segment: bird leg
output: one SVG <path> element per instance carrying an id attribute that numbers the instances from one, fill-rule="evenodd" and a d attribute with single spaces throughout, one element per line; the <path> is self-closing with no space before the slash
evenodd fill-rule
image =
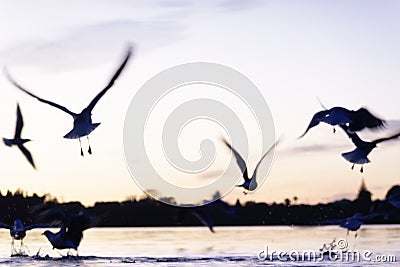
<path id="1" fill-rule="evenodd" d="M 358 231 L 356 231 L 355 233 L 355 237 L 356 239 L 358 235 Z"/>
<path id="2" fill-rule="evenodd" d="M 355 164 L 353 164 L 351 168 L 351 170 L 353 170 L 355 166 Z"/>
<path id="3" fill-rule="evenodd" d="M 80 147 L 81 153 L 82 158 L 84 155 L 81 142 L 81 139 L 79 138 Z"/>
<path id="4" fill-rule="evenodd" d="M 11 247 L 11 255 L 13 255 L 17 254 L 17 250 L 16 250 L 14 242 L 14 238 L 12 238 Z"/>
<path id="5" fill-rule="evenodd" d="M 360 173 L 363 173 L 363 166 L 362 164 L 360 171 Z"/>
<path id="6" fill-rule="evenodd" d="M 333 132 L 335 135 L 336 131 L 335 126 L 333 129 Z"/>
<path id="7" fill-rule="evenodd" d="M 90 145 L 89 138 L 87 135 L 88 146 L 89 144 L 88 152 L 91 156 L 92 153 L 91 146 Z"/>

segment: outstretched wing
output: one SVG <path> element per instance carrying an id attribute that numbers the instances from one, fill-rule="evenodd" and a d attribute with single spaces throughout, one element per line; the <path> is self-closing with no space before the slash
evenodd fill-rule
<path id="1" fill-rule="evenodd" d="M 11 230 L 13 229 L 13 226 L 7 224 L 2 222 L 0 222 L 0 228 L 3 228 Z"/>
<path id="2" fill-rule="evenodd" d="M 267 151 L 261 158 L 257 164 L 253 174 L 253 179 L 257 178 L 256 177 L 256 174 L 259 167 L 264 158 L 277 146 L 281 139 L 280 137 Z"/>
<path id="3" fill-rule="evenodd" d="M 36 168 L 36 167 L 32 156 L 28 149 L 27 149 L 22 145 L 18 145 L 18 147 L 21 151 L 32 166 L 35 170 Z"/>
<path id="4" fill-rule="evenodd" d="M 385 126 L 385 121 L 373 115 L 365 108 L 360 108 L 359 110 L 351 112 L 349 117 L 353 120 L 352 121 L 349 126 L 351 131 L 359 131 L 365 128 L 380 128 Z"/>
<path id="5" fill-rule="evenodd" d="M 191 212 L 203 225 L 207 226 L 212 233 L 216 233 L 215 232 L 213 228 L 213 223 L 211 218 L 209 214 L 201 208 L 193 208 L 192 207 Z"/>
<path id="6" fill-rule="evenodd" d="M 19 104 L 17 104 L 17 117 L 15 133 L 15 139 L 20 139 L 22 130 L 24 124 L 22 115 Z"/>
<path id="7" fill-rule="evenodd" d="M 24 230 L 27 231 L 32 229 L 41 228 L 50 228 L 56 226 L 56 224 L 35 224 L 31 225 L 24 227 Z"/>
<path id="8" fill-rule="evenodd" d="M 246 164 L 244 160 L 238 152 L 224 139 L 223 140 L 223 141 L 228 148 L 231 149 L 236 159 L 238 165 L 240 169 L 243 174 L 243 178 L 246 180 L 249 180 L 247 168 Z"/>
<path id="9" fill-rule="evenodd" d="M 65 112 L 74 117 L 77 115 L 66 108 L 60 105 L 55 103 L 41 98 L 35 95 L 29 91 L 25 89 L 14 80 L 8 72 L 6 68 L 3 68 L 4 72 L 8 80 L 15 86 L 19 89 L 32 97 L 36 98 L 39 101 L 45 103 L 61 110 Z"/>
<path id="10" fill-rule="evenodd" d="M 93 109 L 97 103 L 104 95 L 114 84 L 117 79 L 120 75 L 125 67 L 132 53 L 132 46 L 129 46 L 125 57 L 122 63 L 113 76 L 105 88 L 93 99 L 87 107 L 86 109 L 90 110 L 89 111 L 93 110 Z"/>
<path id="11" fill-rule="evenodd" d="M 373 143 L 377 144 L 382 142 L 387 141 L 398 138 L 400 135 L 400 133 L 398 133 L 394 135 L 389 137 L 378 139 L 372 142 Z"/>
<path id="12" fill-rule="evenodd" d="M 299 139 L 306 135 L 307 132 L 312 128 L 316 126 L 321 122 L 321 118 L 330 112 L 327 110 L 323 110 L 325 111 L 320 111 L 315 114 L 314 115 L 311 120 L 307 128 L 304 133 L 300 136 L 298 137 Z"/>

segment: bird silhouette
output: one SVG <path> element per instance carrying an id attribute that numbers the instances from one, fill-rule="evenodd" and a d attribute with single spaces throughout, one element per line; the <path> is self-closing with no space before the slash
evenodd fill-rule
<path id="1" fill-rule="evenodd" d="M 394 139 L 398 138 L 400 135 L 400 133 L 388 137 L 377 139 L 373 141 L 364 141 L 359 137 L 357 133 L 350 131 L 348 126 L 344 125 L 339 125 L 343 130 L 352 141 L 356 148 L 352 151 L 341 154 L 345 159 L 353 164 L 351 169 L 354 169 L 355 164 L 360 164 L 361 166 L 360 172 L 363 173 L 363 164 L 369 163 L 370 161 L 368 158 L 368 156 L 373 149 L 377 147 L 377 144 Z"/>
<path id="2" fill-rule="evenodd" d="M 9 81 L 15 86 L 22 91 L 41 102 L 45 103 L 63 111 L 70 115 L 74 119 L 73 125 L 73 129 L 64 136 L 64 138 L 71 139 L 79 139 L 81 156 L 85 156 L 84 155 L 81 142 L 81 137 L 87 136 L 88 144 L 89 145 L 88 152 L 90 154 L 92 154 L 92 150 L 90 144 L 88 135 L 100 125 L 100 123 L 93 123 L 91 118 L 92 112 L 95 106 L 98 102 L 104 95 L 114 84 L 122 72 L 126 65 L 132 53 L 132 48 L 130 45 L 127 50 L 126 54 L 122 63 L 112 77 L 104 89 L 99 92 L 94 99 L 90 102 L 88 106 L 83 109 L 80 113 L 75 113 L 63 106 L 39 97 L 24 88 L 11 77 L 6 68 L 4 68 L 4 72 Z"/>
<path id="3" fill-rule="evenodd" d="M 179 207 L 178 223 L 182 224 L 186 215 L 188 213 L 195 217 L 200 222 L 205 226 L 207 226 L 212 233 L 215 233 L 214 228 L 214 224 L 213 219 L 209 212 L 208 213 L 209 208 L 217 208 L 219 212 L 221 212 L 229 216 L 236 216 L 236 209 L 220 199 L 217 199 L 213 201 L 201 206 L 185 207 Z"/>
<path id="4" fill-rule="evenodd" d="M 355 111 L 351 110 L 341 107 L 334 107 L 330 109 L 327 109 L 321 104 L 325 110 L 320 111 L 315 114 L 312 118 L 307 128 L 303 134 L 298 138 L 302 138 L 312 128 L 316 126 L 321 122 L 323 122 L 333 126 L 339 125 L 347 125 L 350 132 L 355 132 L 360 131 L 366 128 L 374 129 L 375 128 L 380 128 L 385 126 L 385 121 L 372 115 L 366 108 L 361 108 Z M 334 127 L 334 132 L 336 131 Z"/>
<path id="5" fill-rule="evenodd" d="M 248 169 L 246 164 L 244 160 L 240 154 L 224 139 L 223 140 L 223 141 L 228 148 L 232 151 L 236 159 L 236 161 L 243 175 L 244 183 L 236 186 L 245 188 L 243 193 L 246 194 L 250 191 L 254 191 L 257 188 L 258 184 L 256 178 L 256 174 L 259 167 L 262 161 L 272 150 L 279 142 L 279 140 L 274 143 L 261 158 L 257 164 L 252 176 L 253 177 L 249 177 L 248 173 Z"/>
<path id="6" fill-rule="evenodd" d="M 95 226 L 99 223 L 99 219 L 96 217 L 88 215 L 82 212 L 79 212 L 72 215 L 67 216 L 64 212 L 59 209 L 55 208 L 51 208 L 41 212 L 38 216 L 39 218 L 43 218 L 47 220 L 51 220 L 53 224 L 60 224 L 60 229 L 58 232 L 54 233 L 48 230 L 47 230 L 42 234 L 46 237 L 53 247 L 53 249 L 57 249 L 61 250 L 66 249 L 70 250 L 71 249 L 78 251 L 78 248 L 83 237 L 83 231 Z"/>
<path id="7" fill-rule="evenodd" d="M 24 226 L 24 225 L 20 219 L 15 219 L 13 225 L 9 225 L 5 223 L 1 222 L 0 223 L 0 228 L 4 228 L 10 230 L 10 235 L 12 238 L 12 242 L 11 247 L 12 245 L 12 251 L 16 251 L 15 247 L 14 246 L 14 241 L 16 240 L 20 240 L 20 247 L 22 250 L 24 246 L 23 243 L 23 239 L 25 238 L 27 230 L 28 231 L 37 228 L 51 227 L 51 225 L 47 224 L 35 224 L 27 226 Z"/>
<path id="8" fill-rule="evenodd" d="M 347 229 L 347 235 L 348 235 L 350 230 L 355 232 L 355 237 L 357 237 L 357 232 L 364 223 L 369 221 L 377 217 L 382 216 L 382 214 L 380 213 L 373 213 L 365 215 L 360 214 L 362 213 L 357 213 L 350 217 L 343 220 L 342 220 L 339 226 L 343 228 Z"/>
<path id="9" fill-rule="evenodd" d="M 25 139 L 21 138 L 21 135 L 24 124 L 22 113 L 19 104 L 17 104 L 17 116 L 15 134 L 13 139 L 2 138 L 5 145 L 10 147 L 15 146 L 17 146 L 23 154 L 35 170 L 37 168 L 36 167 L 32 156 L 30 152 L 24 145 L 27 142 L 32 141 L 29 139 Z"/>

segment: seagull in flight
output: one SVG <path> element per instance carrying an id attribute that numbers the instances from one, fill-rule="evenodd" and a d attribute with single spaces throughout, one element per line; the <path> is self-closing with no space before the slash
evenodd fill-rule
<path id="1" fill-rule="evenodd" d="M 361 213 L 357 213 L 350 217 L 343 220 L 342 221 L 339 226 L 343 228 L 347 229 L 347 235 L 348 235 L 350 230 L 355 232 L 355 239 L 357 236 L 357 232 L 364 223 L 369 221 L 375 218 L 384 215 L 380 213 L 374 213 L 366 215 L 362 215 Z"/>
<path id="2" fill-rule="evenodd" d="M 17 146 L 21 151 L 32 166 L 35 170 L 37 168 L 36 167 L 32 156 L 30 152 L 24 145 L 24 143 L 31 141 L 30 139 L 25 139 L 21 138 L 21 134 L 24 124 L 24 123 L 21 111 L 19 104 L 17 104 L 17 116 L 15 134 L 13 139 L 2 138 L 5 145 L 10 147 L 15 146 Z"/>
<path id="3" fill-rule="evenodd" d="M 385 126 L 385 121 L 372 115 L 366 108 L 361 108 L 355 111 L 351 110 L 341 107 L 335 107 L 328 109 L 320 102 L 324 110 L 317 112 L 313 117 L 307 128 L 303 134 L 298 138 L 301 138 L 312 128 L 316 126 L 321 122 L 329 124 L 333 126 L 340 125 L 347 125 L 350 132 L 355 132 L 360 131 L 366 128 L 374 129 L 375 128 L 381 128 Z M 334 134 L 337 130 L 334 128 Z"/>
<path id="4" fill-rule="evenodd" d="M 348 236 L 350 230 L 355 232 L 355 237 L 357 237 L 357 231 L 360 229 L 363 224 L 374 219 L 374 218 L 379 217 L 384 215 L 384 213 L 379 213 L 375 212 L 377 213 L 371 213 L 366 215 L 360 214 L 362 213 L 357 213 L 350 217 L 342 219 L 333 219 L 327 220 L 322 222 L 323 224 L 332 225 L 338 224 L 341 227 L 347 229 L 347 234 Z"/>
<path id="5" fill-rule="evenodd" d="M 373 149 L 377 147 L 378 144 L 382 142 L 391 140 L 396 139 L 400 136 L 400 133 L 398 133 L 389 137 L 377 139 L 373 141 L 364 141 L 359 137 L 357 133 L 350 131 L 348 126 L 344 125 L 340 125 L 340 126 L 352 141 L 357 148 L 352 151 L 341 154 L 345 159 L 353 164 L 351 169 L 354 169 L 355 164 L 360 164 L 361 166 L 360 172 L 363 173 L 363 165 L 370 162 L 368 156 Z"/>
<path id="6" fill-rule="evenodd" d="M 14 221 L 14 225 L 9 225 L 5 223 L 1 222 L 0 223 L 0 228 L 4 228 L 10 230 L 10 235 L 12 238 L 12 244 L 11 244 L 13 251 L 16 251 L 14 245 L 14 240 L 20 240 L 20 247 L 23 248 L 23 239 L 25 238 L 27 230 L 31 230 L 37 228 L 51 227 L 51 225 L 43 224 L 35 224 L 27 226 L 24 226 L 24 225 L 20 219 L 15 219 Z"/>
<path id="7" fill-rule="evenodd" d="M 84 155 L 81 142 L 81 137 L 87 136 L 88 144 L 89 144 L 88 153 L 92 154 L 91 148 L 88 135 L 100 125 L 100 123 L 92 123 L 92 111 L 97 103 L 104 95 L 114 84 L 118 78 L 125 67 L 132 53 L 132 48 L 130 45 L 127 50 L 126 54 L 122 63 L 112 77 L 104 89 L 100 91 L 94 99 L 90 102 L 88 106 L 83 109 L 80 113 L 75 113 L 63 106 L 50 101 L 46 100 L 35 95 L 29 91 L 25 89 L 18 83 L 13 79 L 6 69 L 4 69 L 5 74 L 9 81 L 16 87 L 32 97 L 36 98 L 39 101 L 45 103 L 61 110 L 72 116 L 74 121 L 72 130 L 64 136 L 64 138 L 71 139 L 79 139 L 81 154 L 81 156 L 85 156 Z"/>
<path id="8" fill-rule="evenodd" d="M 272 150 L 279 142 L 279 140 L 274 143 L 261 158 L 257 164 L 252 176 L 253 177 L 249 177 L 248 174 L 247 166 L 244 160 L 240 154 L 224 139 L 223 140 L 223 141 L 228 148 L 232 151 L 236 159 L 236 161 L 240 169 L 243 174 L 244 183 L 240 185 L 237 185 L 237 187 L 242 187 L 245 189 L 243 193 L 246 194 L 250 191 L 254 191 L 257 187 L 258 186 L 256 178 L 256 174 L 259 167 L 262 161 Z"/>
<path id="9" fill-rule="evenodd" d="M 221 211 L 227 215 L 232 216 L 236 216 L 236 209 L 224 201 L 218 199 L 202 206 L 184 207 L 179 207 L 178 223 L 182 224 L 187 213 L 189 213 L 197 219 L 201 223 L 205 226 L 207 226 L 212 233 L 215 233 L 214 228 L 214 223 L 212 217 L 209 213 L 209 208 L 218 208 L 219 213 Z"/>

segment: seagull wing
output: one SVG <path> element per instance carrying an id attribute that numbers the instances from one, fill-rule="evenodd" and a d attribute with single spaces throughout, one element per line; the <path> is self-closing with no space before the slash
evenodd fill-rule
<path id="1" fill-rule="evenodd" d="M 363 215 L 355 217 L 358 221 L 365 222 L 367 222 L 376 218 L 377 217 L 383 216 L 385 214 L 383 213 L 370 213 L 372 214 Z"/>
<path id="2" fill-rule="evenodd" d="M 36 167 L 32 156 L 29 150 L 22 145 L 18 145 L 18 147 L 21 151 L 32 166 L 35 170 L 36 168 Z"/>
<path id="3" fill-rule="evenodd" d="M 198 208 L 193 208 L 191 211 L 191 212 L 203 225 L 207 226 L 212 233 L 216 233 L 215 232 L 213 228 L 213 223 L 211 218 L 208 213 L 203 210 L 204 209 Z"/>
<path id="4" fill-rule="evenodd" d="M 11 230 L 13 229 L 13 226 L 7 224 L 2 222 L 0 222 L 0 228 L 3 228 Z"/>
<path id="5" fill-rule="evenodd" d="M 267 151 L 261 158 L 257 164 L 253 174 L 253 178 L 255 179 L 256 178 L 256 174 L 259 167 L 264 158 L 277 146 L 280 141 L 280 139 L 278 139 Z"/>
<path id="6" fill-rule="evenodd" d="M 307 128 L 304 133 L 300 136 L 298 137 L 299 139 L 306 135 L 307 132 L 312 128 L 316 126 L 322 121 L 321 118 L 322 118 L 326 115 L 329 114 L 329 110 L 323 110 L 325 111 L 320 111 L 316 113 L 315 113 L 310 122 Z"/>
<path id="7" fill-rule="evenodd" d="M 317 100 L 321 106 L 324 110 L 328 110 L 328 109 L 322 102 L 318 96 L 317 99 Z"/>
<path id="8" fill-rule="evenodd" d="M 84 212 L 80 212 L 80 213 L 74 215 L 69 219 L 69 223 L 67 227 L 67 238 L 70 240 L 78 247 L 83 237 L 83 231 L 95 226 L 98 224 L 99 220 L 96 218 L 83 213 Z"/>
<path id="9" fill-rule="evenodd" d="M 132 53 L 132 48 L 133 47 L 129 46 L 127 53 L 121 65 L 120 66 L 114 74 L 111 79 L 107 85 L 90 103 L 87 107 L 86 109 L 91 110 L 89 111 L 93 110 L 93 109 L 97 103 L 104 95 L 114 84 L 117 79 L 120 75 L 125 67 Z"/>
<path id="10" fill-rule="evenodd" d="M 50 228 L 56 226 L 55 224 L 32 224 L 34 225 L 25 226 L 24 229 L 26 231 L 38 228 Z"/>
<path id="11" fill-rule="evenodd" d="M 65 112 L 74 117 L 77 115 L 66 108 L 60 105 L 55 103 L 41 98 L 37 96 L 25 89 L 14 80 L 5 68 L 4 71 L 4 72 L 9 81 L 15 86 L 19 89 L 32 97 L 36 98 L 39 101 L 45 103 L 61 110 Z"/>
<path id="12" fill-rule="evenodd" d="M 365 128 L 373 128 L 384 127 L 385 125 L 385 121 L 373 115 L 365 108 L 360 108 L 360 109 L 356 111 L 352 111 L 350 114 L 350 118 L 354 121 L 350 124 L 350 130 L 355 131 L 359 131 Z"/>
<path id="13" fill-rule="evenodd" d="M 19 104 L 17 104 L 17 117 L 15 133 L 15 139 L 20 139 L 22 130 L 24 124 L 22 115 Z"/>
<path id="14" fill-rule="evenodd" d="M 382 142 L 387 141 L 398 138 L 400 135 L 400 133 L 398 133 L 394 135 L 389 137 L 383 138 L 378 139 L 372 142 L 372 143 L 377 144 Z"/>
<path id="15" fill-rule="evenodd" d="M 238 152 L 224 139 L 223 140 L 227 147 L 230 148 L 234 155 L 236 159 L 238 165 L 240 169 L 243 174 L 243 178 L 247 181 L 248 180 L 250 180 L 248 176 L 248 173 L 246 164 L 244 160 Z"/>

